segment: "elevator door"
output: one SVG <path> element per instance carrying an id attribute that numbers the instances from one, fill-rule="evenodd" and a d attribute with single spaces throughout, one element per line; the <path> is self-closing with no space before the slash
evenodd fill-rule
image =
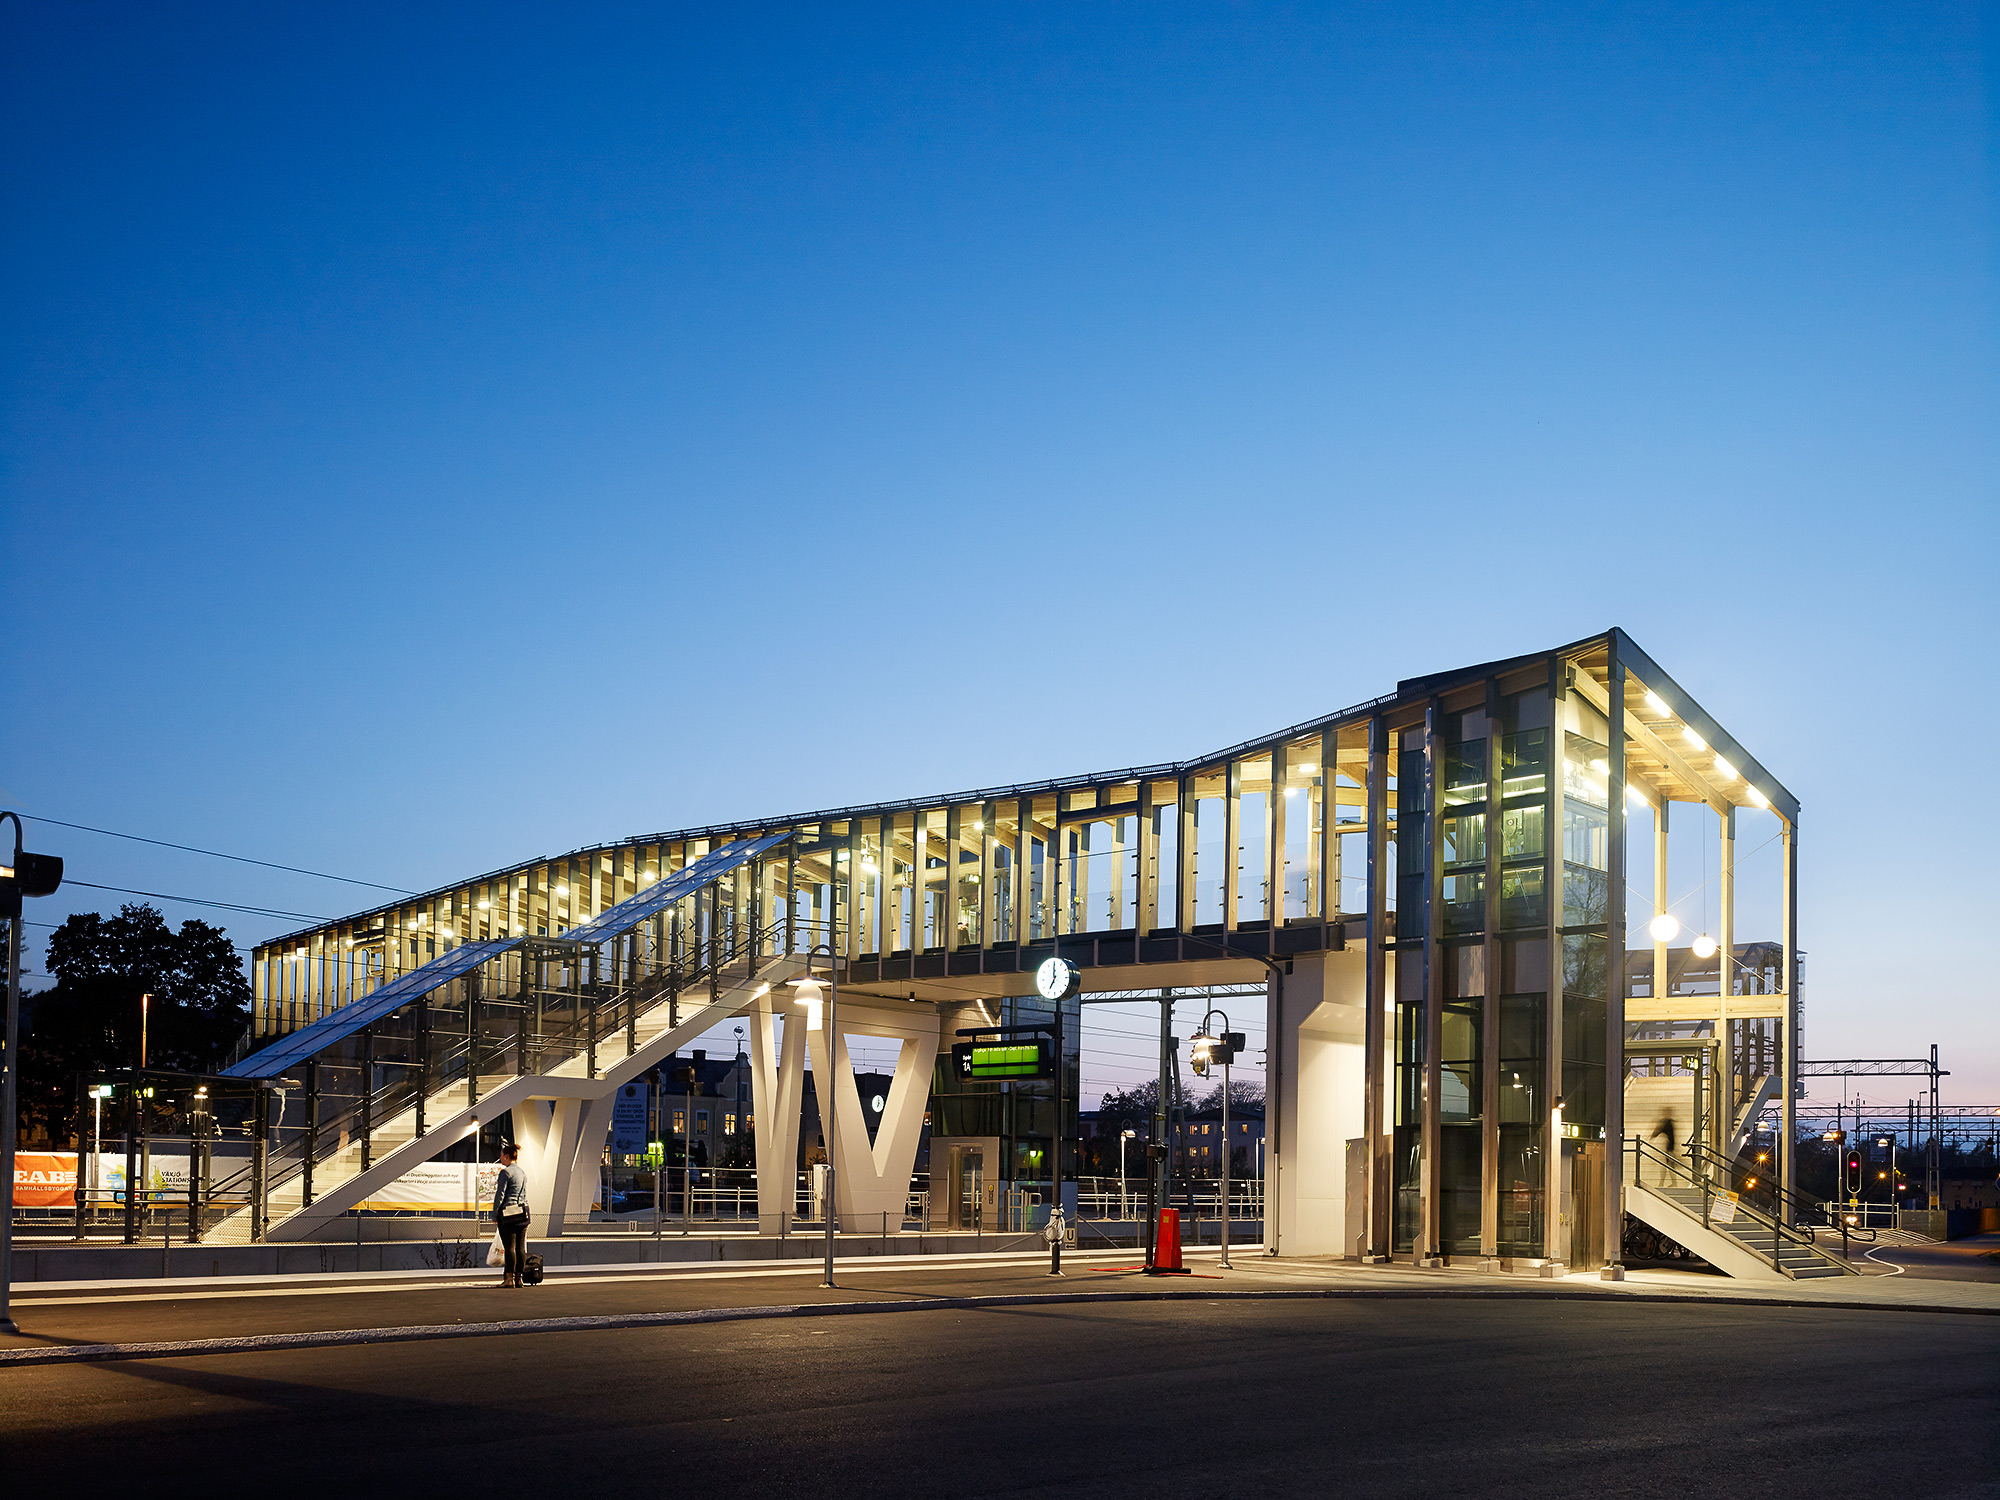
<path id="1" fill-rule="evenodd" d="M 952 1146 L 951 1153 L 949 1184 L 950 1197 L 948 1221 L 953 1229 L 979 1231 L 983 1226 L 984 1176 L 983 1165 L 983 1148 L 975 1146 Z"/>
<path id="2" fill-rule="evenodd" d="M 1604 1170 L 1605 1148 L 1602 1142 L 1570 1142 L 1565 1149 L 1569 1167 L 1570 1235 L 1567 1264 L 1571 1270 L 1592 1270 L 1604 1265 Z"/>

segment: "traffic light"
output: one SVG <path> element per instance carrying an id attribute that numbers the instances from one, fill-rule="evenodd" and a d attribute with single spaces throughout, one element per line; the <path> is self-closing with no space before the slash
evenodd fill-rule
<path id="1" fill-rule="evenodd" d="M 1859 1149 L 1851 1148 L 1845 1154 L 1843 1190 L 1850 1197 L 1858 1197 L 1862 1188 L 1862 1158 Z"/>

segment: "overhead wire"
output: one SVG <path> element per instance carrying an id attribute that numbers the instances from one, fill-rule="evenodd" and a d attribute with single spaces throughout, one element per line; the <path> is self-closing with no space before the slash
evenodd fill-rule
<path id="1" fill-rule="evenodd" d="M 334 920 L 317 914 L 311 914 L 246 904 L 227 902 L 104 885 L 66 878 L 63 884 L 120 894 L 143 896 L 152 899 L 233 911 L 245 914 L 278 918 L 322 922 Z"/>
<path id="2" fill-rule="evenodd" d="M 408 895 L 417 894 L 409 889 L 262 860 L 123 832 L 103 829 L 31 814 L 21 814 L 27 820 L 137 842 L 323 879 Z"/>

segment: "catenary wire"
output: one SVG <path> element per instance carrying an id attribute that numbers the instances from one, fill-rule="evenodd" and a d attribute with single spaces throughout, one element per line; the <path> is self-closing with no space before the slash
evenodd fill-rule
<path id="1" fill-rule="evenodd" d="M 380 883 L 326 873 L 142 836 L 63 821 L 38 815 L 21 814 L 26 820 L 203 855 L 293 873 L 412 896 L 414 891 Z"/>

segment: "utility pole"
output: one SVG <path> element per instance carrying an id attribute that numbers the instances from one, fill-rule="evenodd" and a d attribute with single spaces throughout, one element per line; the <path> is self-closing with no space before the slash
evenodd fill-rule
<path id="1" fill-rule="evenodd" d="M 0 1332 L 18 1332 L 10 1311 L 12 1222 L 17 1134 L 19 1051 L 19 992 L 23 897 L 51 895 L 60 885 L 64 865 L 60 858 L 24 852 L 21 819 L 12 811 L 0 813 L 0 820 L 12 820 L 15 830 L 13 864 L 0 869 L 0 915 L 8 920 L 4 1025 L 4 1055 L 0 1055 Z"/>

